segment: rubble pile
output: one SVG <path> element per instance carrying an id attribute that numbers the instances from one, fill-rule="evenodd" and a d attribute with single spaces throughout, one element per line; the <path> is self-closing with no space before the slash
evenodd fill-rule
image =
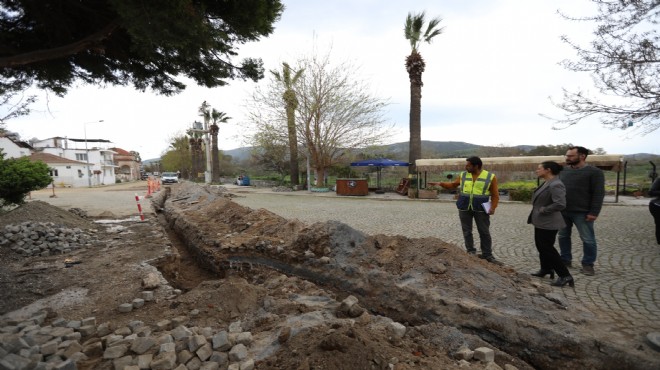
<path id="1" fill-rule="evenodd" d="M 91 229 L 84 231 L 79 228 L 69 228 L 50 222 L 32 222 L 28 221 L 18 224 L 14 224 L 6 225 L 0 233 L 0 247 L 9 247 L 14 251 L 24 256 L 47 256 L 68 253 L 75 249 L 92 245 L 96 240 L 95 234 L 97 230 Z"/>
<path id="2" fill-rule="evenodd" d="M 94 368 L 105 362 L 112 362 L 113 368 L 160 369 L 188 368 L 203 369 L 254 369 L 254 360 L 248 355 L 248 349 L 253 341 L 251 332 L 243 331 L 240 321 L 231 323 L 228 330 L 215 330 L 209 327 L 188 326 L 190 319 L 187 315 L 159 321 L 156 325 L 150 326 L 138 320 L 130 321 L 127 326 L 115 328 L 108 322 L 97 325 L 95 317 L 69 321 L 61 318 L 50 320 L 47 312 L 41 311 L 24 320 L 10 320 L 0 323 L 0 368 L 6 369 L 49 368 L 61 369 Z"/>

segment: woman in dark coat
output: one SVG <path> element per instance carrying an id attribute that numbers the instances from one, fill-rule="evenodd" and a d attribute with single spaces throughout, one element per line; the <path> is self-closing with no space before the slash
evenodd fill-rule
<path id="1" fill-rule="evenodd" d="M 558 273 L 558 279 L 550 285 L 563 287 L 567 284 L 574 287 L 574 280 L 554 246 L 558 230 L 566 226 L 561 212 L 566 206 L 566 191 L 564 185 L 557 175 L 562 170 L 562 166 L 552 161 L 547 161 L 540 164 L 536 171 L 537 176 L 543 179 L 544 183 L 536 189 L 532 197 L 532 210 L 528 218 L 528 224 L 534 224 L 534 238 L 536 247 L 539 253 L 540 263 L 540 270 L 531 274 L 534 276 L 543 277 L 547 275 L 554 279 L 554 273 Z"/>
<path id="2" fill-rule="evenodd" d="M 656 197 L 650 201 L 649 206 L 649 210 L 652 215 L 654 219 L 655 225 L 655 234 L 658 245 L 660 245 L 660 176 L 653 182 L 648 194 L 650 196 Z"/>

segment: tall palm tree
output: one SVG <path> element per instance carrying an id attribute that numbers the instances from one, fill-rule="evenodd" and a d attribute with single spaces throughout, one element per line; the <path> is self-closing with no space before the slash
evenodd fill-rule
<path id="1" fill-rule="evenodd" d="M 298 106 L 298 101 L 295 92 L 293 88 L 302 75 L 303 69 L 296 71 L 292 70 L 288 63 L 284 62 L 282 72 L 271 70 L 276 80 L 282 83 L 284 90 L 282 97 L 285 104 L 285 108 L 287 117 L 287 123 L 290 158 L 290 172 L 291 184 L 294 186 L 299 184 L 298 157 L 298 144 L 295 120 L 295 111 Z"/>
<path id="2" fill-rule="evenodd" d="M 220 181 L 219 149 L 218 148 L 218 136 L 219 128 L 218 123 L 226 123 L 232 117 L 228 117 L 224 112 L 217 111 L 214 107 L 210 112 L 210 119 L 212 123 L 209 127 L 212 141 L 211 155 L 212 171 L 212 183 L 219 183 Z"/>
<path id="3" fill-rule="evenodd" d="M 422 78 L 422 74 L 425 69 L 425 63 L 421 55 L 418 50 L 422 41 L 429 43 L 436 36 L 442 33 L 444 28 L 438 28 L 442 19 L 438 17 L 431 19 L 428 24 L 424 33 L 421 32 L 426 22 L 425 15 L 425 11 L 417 14 L 408 13 L 405 24 L 404 30 L 405 38 L 410 41 L 411 50 L 411 54 L 406 57 L 406 69 L 409 75 L 410 83 L 410 110 L 409 121 L 410 131 L 409 154 L 409 174 L 416 174 L 415 161 L 421 158 L 421 89 L 423 85 Z"/>

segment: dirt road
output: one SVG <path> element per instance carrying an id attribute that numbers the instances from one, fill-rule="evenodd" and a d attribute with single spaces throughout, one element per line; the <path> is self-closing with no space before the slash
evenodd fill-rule
<path id="1" fill-rule="evenodd" d="M 130 182 L 99 187 L 87 188 L 55 188 L 53 198 L 53 189 L 44 189 L 37 191 L 31 193 L 27 200 L 40 200 L 64 209 L 79 208 L 86 210 L 90 216 L 97 217 L 103 213 L 109 214 L 110 213 L 118 217 L 139 216 L 137 204 L 135 197 L 136 193 L 140 198 L 142 207 L 145 214 L 151 212 L 150 203 L 143 198 L 147 195 L 147 181 L 140 181 L 138 182 Z"/>

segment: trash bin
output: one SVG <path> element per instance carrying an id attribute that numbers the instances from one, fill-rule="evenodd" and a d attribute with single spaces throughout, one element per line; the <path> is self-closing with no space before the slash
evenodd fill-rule
<path id="1" fill-rule="evenodd" d="M 338 178 L 336 181 L 336 194 L 339 195 L 362 196 L 368 195 L 368 184 L 366 179 L 362 179 Z"/>
<path id="2" fill-rule="evenodd" d="M 240 181 L 239 185 L 244 186 L 250 186 L 250 178 L 248 176 L 244 175 L 240 180 Z"/>

